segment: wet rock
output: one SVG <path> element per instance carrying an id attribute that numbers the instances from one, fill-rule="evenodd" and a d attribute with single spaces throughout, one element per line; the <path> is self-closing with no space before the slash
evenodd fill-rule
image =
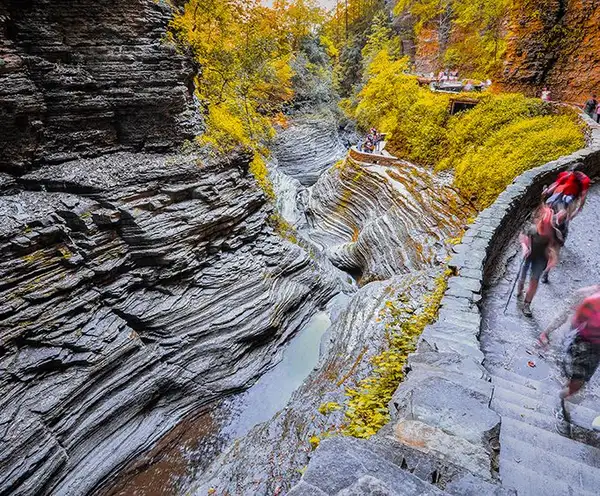
<path id="1" fill-rule="evenodd" d="M 280 348 L 315 310 L 340 290 L 336 278 L 317 264 L 303 249 L 278 237 L 267 222 L 272 209 L 247 170 L 247 160 L 242 157 L 227 164 L 198 164 L 198 157 L 122 153 L 46 167 L 17 180 L 22 188 L 38 189 L 0 196 L 0 314 L 1 318 L 0 399 L 0 464 L 3 474 L 0 491 L 15 494 L 80 494 L 94 490 L 118 467 L 148 449 L 188 413 L 220 397 L 248 386 L 269 366 Z"/>
<path id="2" fill-rule="evenodd" d="M 322 115 L 312 115 L 304 117 L 296 117 L 288 128 L 279 133 L 275 147 L 274 154 L 278 161 L 281 169 L 285 174 L 297 180 L 305 187 L 313 185 L 322 173 L 337 162 L 345 157 L 347 149 L 339 134 L 337 120 L 333 114 L 324 110 Z"/>
<path id="3" fill-rule="evenodd" d="M 359 290 L 352 298 L 324 338 L 322 344 L 322 355 L 316 368 L 293 395 L 286 408 L 277 413 L 270 421 L 257 426 L 227 449 L 192 486 L 193 494 L 203 495 L 211 487 L 222 493 L 235 490 L 240 494 L 272 494 L 278 486 L 288 489 L 299 479 L 301 470 L 308 464 L 311 451 L 309 439 L 324 432 L 335 432 L 344 422 L 343 409 L 335 410 L 325 415 L 318 412 L 321 404 L 330 403 L 341 405 L 346 401 L 345 387 L 353 387 L 371 371 L 370 358 L 381 351 L 386 344 L 386 302 L 398 300 L 399 294 L 407 295 L 407 307 L 417 309 L 421 304 L 423 295 L 432 288 L 432 282 L 439 269 L 408 276 L 396 276 L 388 281 L 370 283 Z"/>
<path id="4" fill-rule="evenodd" d="M 396 167 L 389 167 L 360 164 L 348 158 L 344 163 L 327 171 L 313 188 L 310 196 L 308 213 L 311 238 L 324 247 L 334 264 L 353 273 L 359 273 L 362 284 L 372 280 L 386 279 L 395 274 L 419 270 L 441 263 L 447 254 L 446 240 L 457 235 L 464 216 L 469 214 L 470 210 L 451 189 L 435 181 L 431 173 L 406 163 L 401 163 Z"/>

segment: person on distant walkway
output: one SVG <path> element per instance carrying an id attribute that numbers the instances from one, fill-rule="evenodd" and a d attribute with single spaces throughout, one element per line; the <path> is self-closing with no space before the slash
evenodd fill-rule
<path id="1" fill-rule="evenodd" d="M 555 229 L 552 222 L 554 213 L 548 205 L 542 205 L 534 224 L 525 229 L 520 238 L 524 261 L 519 276 L 517 295 L 517 303 L 522 309 L 525 316 L 532 317 L 531 303 L 537 291 L 542 274 L 556 265 L 558 261 L 558 242 Z M 529 272 L 531 272 L 529 285 L 526 294 L 524 294 L 525 281 Z"/>
<path id="2" fill-rule="evenodd" d="M 551 102 L 551 94 L 550 90 L 546 87 L 544 87 L 542 92 L 541 95 L 541 100 L 545 102 Z"/>
<path id="3" fill-rule="evenodd" d="M 554 207 L 557 203 L 561 203 L 565 205 L 569 214 L 569 221 L 581 212 L 585 204 L 591 181 L 589 177 L 584 173 L 580 171 L 565 171 L 559 174 L 555 182 L 550 186 L 544 190 L 543 195 L 547 204 Z"/>
<path id="4" fill-rule="evenodd" d="M 381 140 L 381 136 L 379 132 L 378 132 L 376 128 L 371 128 L 368 137 L 368 139 L 372 142 L 374 151 L 378 151 L 379 147 L 379 144 Z"/>
<path id="5" fill-rule="evenodd" d="M 579 290 L 572 300 L 569 308 L 558 317 L 540 336 L 539 340 L 542 345 L 548 345 L 550 334 L 560 327 L 566 322 L 570 314 L 574 311 L 571 327 L 574 333 L 574 337 L 568 349 L 565 364 L 565 369 L 569 380 L 567 386 L 561 392 L 560 396 L 564 399 L 569 397 L 576 393 L 592 378 L 600 363 L 600 284 Z"/>
<path id="6" fill-rule="evenodd" d="M 596 121 L 598 104 L 596 94 L 592 94 L 591 96 L 586 102 L 584 106 L 584 112 L 590 117 Z"/>
<path id="7" fill-rule="evenodd" d="M 597 107 L 596 105 L 595 116 L 595 121 L 598 123 L 600 123 L 600 103 L 598 103 Z"/>

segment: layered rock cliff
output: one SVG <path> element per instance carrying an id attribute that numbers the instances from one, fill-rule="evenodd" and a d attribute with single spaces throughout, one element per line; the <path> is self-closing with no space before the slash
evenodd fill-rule
<path id="1" fill-rule="evenodd" d="M 375 280 L 385 280 L 396 274 L 403 274 L 424 269 L 441 263 L 446 254 L 444 241 L 454 236 L 463 219 L 474 211 L 451 188 L 430 172 L 408 163 L 399 162 L 391 166 L 362 164 L 349 158 L 322 176 L 311 192 L 307 213 L 311 224 L 310 237 L 323 247 L 335 265 L 357 275 L 362 284 Z"/>
<path id="2" fill-rule="evenodd" d="M 315 311 L 339 291 L 338 280 L 298 246 L 280 238 L 271 226 L 272 207 L 248 170 L 249 157 L 236 156 L 217 164 L 195 155 L 173 153 L 201 122 L 193 108 L 191 64 L 163 41 L 170 13 L 165 3 L 146 0 L 58 2 L 35 0 L 24 2 L 3 1 L 0 5 L 0 145 L 0 393 L 0 494 L 87 494 L 100 486 L 110 475 L 149 448 L 185 416 L 218 398 L 247 387 L 274 362 L 281 347 Z"/>
<path id="3" fill-rule="evenodd" d="M 21 191 L 0 196 L 2 296 L 1 417 L 1 490 L 22 494 L 57 491 L 61 494 L 81 494 L 93 488 L 117 466 L 147 448 L 191 410 L 226 393 L 242 388 L 267 367 L 277 347 L 290 337 L 318 303 L 328 300 L 336 286 L 319 275 L 319 269 L 302 249 L 280 239 L 266 223 L 270 208 L 241 161 L 199 168 L 194 157 L 117 154 L 111 156 L 53 166 L 20 178 Z"/>
<path id="4" fill-rule="evenodd" d="M 190 62 L 164 41 L 165 29 L 171 14 L 166 2 L 131 0 L 121 2 L 99 1 L 34 0 L 25 2 L 4 0 L 0 4 L 0 160 L 0 171 L 21 172 L 41 163 L 50 163 L 122 150 L 151 152 L 171 149 L 193 134 L 199 123 L 191 110 L 193 106 L 193 72 Z"/>
<path id="5" fill-rule="evenodd" d="M 596 0 L 535 0 L 514 2 L 510 23 L 509 43 L 502 83 L 506 89 L 536 94 L 545 86 L 550 87 L 554 99 L 580 103 L 586 100 L 591 92 L 598 92 L 600 88 L 600 45 L 597 39 L 597 32 L 600 25 L 600 2 Z"/>
<path id="6" fill-rule="evenodd" d="M 321 405 L 329 403 L 343 405 L 347 399 L 344 389 L 353 388 L 372 371 L 371 358 L 387 348 L 392 304 L 414 313 L 423 307 L 423 295 L 433 290 L 434 280 L 441 270 L 442 262 L 449 252 L 448 239 L 459 234 L 463 220 L 471 211 L 454 191 L 427 171 L 407 163 L 398 162 L 388 167 L 346 160 L 325 172 L 308 192 L 308 227 L 299 230 L 299 236 L 321 249 L 337 265 L 361 275 L 363 286 L 354 295 L 321 342 L 322 350 L 318 365 L 302 385 L 295 391 L 287 405 L 269 421 L 257 426 L 230 446 L 190 487 L 193 494 L 202 495 L 212 488 L 216 494 L 279 494 L 290 489 L 299 478 L 310 457 L 310 437 L 337 433 L 345 421 L 343 408 L 326 415 L 318 411 Z"/>

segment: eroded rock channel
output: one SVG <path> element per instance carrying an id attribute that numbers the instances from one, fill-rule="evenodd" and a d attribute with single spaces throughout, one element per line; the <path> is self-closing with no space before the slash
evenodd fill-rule
<path id="1" fill-rule="evenodd" d="M 241 155 L 218 161 L 179 151 L 183 140 L 202 130 L 190 88 L 193 68 L 160 39 L 170 16 L 167 7 L 159 3 L 134 2 L 120 2 L 119 11 L 87 1 L 72 5 L 42 0 L 28 3 L 25 11 L 4 2 L 0 7 L 2 46 L 3 110 L 0 216 L 0 494 L 155 494 L 162 491 L 205 493 L 211 488 L 238 494 L 270 494 L 291 487 L 308 461 L 310 436 L 336 428 L 343 422 L 343 411 L 324 418 L 317 410 L 324 401 L 344 402 L 344 390 L 370 372 L 369 359 L 386 346 L 385 303 L 402 295 L 405 307 L 418 309 L 448 253 L 447 240 L 457 235 L 469 208 L 444 181 L 406 162 L 387 167 L 343 159 L 350 141 L 340 134 L 334 116 L 298 117 L 276 143 L 272 171 L 282 215 L 298 229 L 297 243 L 282 239 L 269 220 L 275 210 L 248 170 L 250 157 Z M 93 18 L 103 35 L 91 37 L 89 24 L 72 24 L 73 17 Z"/>

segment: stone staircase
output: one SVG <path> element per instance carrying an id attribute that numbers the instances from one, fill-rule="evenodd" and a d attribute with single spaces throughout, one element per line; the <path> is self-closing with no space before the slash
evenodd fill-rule
<path id="1" fill-rule="evenodd" d="M 594 410 L 567 401 L 567 410 L 571 418 L 571 425 L 564 421 L 556 389 L 550 384 L 532 379 L 500 367 L 490 371 L 494 388 L 491 407 L 502 416 L 500 439 L 500 473 L 503 487 L 516 489 L 519 496 L 560 496 L 571 495 L 586 496 L 597 495 L 600 488 L 600 436 L 587 428 L 597 414 Z"/>
<path id="2" fill-rule="evenodd" d="M 447 463 L 440 463 L 436 459 L 395 441 L 389 436 L 376 436 L 368 440 L 340 436 L 324 440 L 314 454 L 301 482 L 288 492 L 287 496 L 363 496 L 367 495 L 388 496 L 439 496 L 443 495 L 464 496 L 511 496 L 515 493 L 477 477 L 460 468 Z M 443 490 L 438 486 L 445 486 Z"/>

